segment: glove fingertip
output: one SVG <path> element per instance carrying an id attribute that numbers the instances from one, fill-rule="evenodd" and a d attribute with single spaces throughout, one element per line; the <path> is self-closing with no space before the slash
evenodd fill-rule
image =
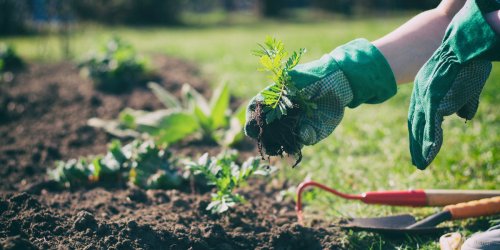
<path id="1" fill-rule="evenodd" d="M 411 110 L 408 120 L 408 124 L 410 153 L 413 165 L 417 167 L 418 169 L 423 170 L 429 165 L 429 163 L 424 156 L 424 148 L 423 135 L 425 128 L 425 120 L 420 116 L 419 111 Z"/>
<path id="2" fill-rule="evenodd" d="M 426 168 L 429 164 L 423 154 L 422 146 L 415 138 L 410 135 L 410 151 L 412 162 L 412 164 L 418 168 L 418 169 L 422 170 L 426 169 Z"/>
<path id="3" fill-rule="evenodd" d="M 470 102 L 466 104 L 466 105 L 456 112 L 458 116 L 464 119 L 468 120 L 472 120 L 477 112 L 478 106 L 479 106 L 479 102 L 478 100 L 474 100 Z"/>

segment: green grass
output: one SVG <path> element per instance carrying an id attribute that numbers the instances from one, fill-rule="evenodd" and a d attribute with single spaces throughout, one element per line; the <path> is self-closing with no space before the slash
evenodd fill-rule
<path id="1" fill-rule="evenodd" d="M 500 102 L 500 63 L 495 63 L 493 72 L 482 94 L 482 102 L 475 119 L 466 123 L 455 116 L 447 118 L 443 124 L 444 141 L 440 154 L 427 170 L 421 171 L 412 166 L 408 149 L 407 114 L 412 85 L 400 86 L 397 96 L 381 105 L 363 105 L 353 110 L 348 109 L 342 123 L 331 136 L 315 146 L 305 148 L 303 164 L 294 170 L 284 165 L 279 176 L 293 180 L 296 184 L 308 175 L 313 179 L 345 192 L 358 193 L 371 190 L 423 188 L 476 189 L 497 189 L 500 182 L 500 138 L 499 134 L 500 116 L 498 109 Z M 77 57 L 115 34 L 130 42 L 143 53 L 162 53 L 196 62 L 201 67 L 203 76 L 215 84 L 221 81 L 228 81 L 234 93 L 244 98 L 249 98 L 268 83 L 263 73 L 256 71 L 259 61 L 249 52 L 268 35 L 273 35 L 283 40 L 291 51 L 305 46 L 308 50 L 302 61 L 306 62 L 318 58 L 337 46 L 361 36 L 373 40 L 389 32 L 407 20 L 410 16 L 344 20 L 327 19 L 323 21 L 300 23 L 269 21 L 237 25 L 189 28 L 138 28 L 86 26 L 73 34 L 70 42 L 73 54 Z M 344 216 L 380 216 L 404 212 L 424 216 L 439 210 L 432 208 L 398 208 L 382 206 L 371 206 L 343 200 L 317 191 L 315 198 L 306 205 L 306 218 L 321 216 L 328 218 Z M 355 249 L 437 249 L 438 236 L 427 238 L 409 237 L 405 239 L 396 240 L 365 233 L 349 233 L 345 239 Z M 49 62 L 61 59 L 59 37 L 52 35 L 5 38 L 0 39 L 14 44 L 22 56 L 29 59 Z M 464 233 L 469 234 L 470 227 L 461 227 Z M 475 226 L 475 221 L 466 221 Z"/>

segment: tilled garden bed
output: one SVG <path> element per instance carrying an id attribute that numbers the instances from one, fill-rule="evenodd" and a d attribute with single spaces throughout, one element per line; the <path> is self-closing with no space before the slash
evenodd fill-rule
<path id="1" fill-rule="evenodd" d="M 61 190 L 52 182 L 47 180 L 46 170 L 53 167 L 55 161 L 93 154 L 104 154 L 111 137 L 104 132 L 88 126 L 86 121 L 93 116 L 108 119 L 115 118 L 124 107 L 149 110 L 163 107 L 147 88 L 136 88 L 132 92 L 118 95 L 104 94 L 94 90 L 90 81 L 80 76 L 76 67 L 68 62 L 56 64 L 40 65 L 30 65 L 28 71 L 20 74 L 11 82 L 0 87 L 0 219 L 0 249 L 60 248 L 65 249 L 229 249 L 340 249 L 342 234 L 336 227 L 303 227 L 297 224 L 292 201 L 276 202 L 276 195 L 287 186 L 269 180 L 255 180 L 241 190 L 248 202 L 222 215 L 214 215 L 205 209 L 210 201 L 210 193 L 193 190 L 188 187 L 177 190 L 146 190 L 125 186 L 94 187 L 74 190 Z M 158 69 L 160 84 L 170 91 L 179 94 L 182 83 L 189 83 L 204 95 L 208 95 L 210 91 L 208 84 L 198 76 L 196 67 L 180 60 L 158 56 L 153 60 Z M 206 152 L 217 153 L 221 149 L 215 145 L 207 145 L 196 143 L 181 143 L 172 149 L 174 154 L 196 156 Z M 255 147 L 247 143 L 243 155 L 258 155 Z"/>

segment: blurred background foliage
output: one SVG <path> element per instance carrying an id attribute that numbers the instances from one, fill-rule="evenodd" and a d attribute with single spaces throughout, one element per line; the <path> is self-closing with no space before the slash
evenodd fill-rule
<path id="1" fill-rule="evenodd" d="M 30 32 L 42 32 L 55 26 L 82 21 L 89 21 L 107 24 L 144 25 L 190 25 L 182 16 L 187 13 L 208 13 L 212 12 L 235 13 L 249 13 L 257 17 L 270 18 L 288 18 L 293 17 L 294 10 L 309 9 L 320 12 L 338 13 L 346 16 L 363 15 L 367 13 L 400 10 L 407 10 L 428 9 L 437 5 L 440 0 L 409 0 L 405 1 L 391 0 L 286 0 L 200 0 L 0 0 L 0 35 L 20 34 Z"/>

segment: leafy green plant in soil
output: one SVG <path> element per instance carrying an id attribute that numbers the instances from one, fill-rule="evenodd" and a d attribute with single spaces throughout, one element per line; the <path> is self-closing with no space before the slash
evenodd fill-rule
<path id="1" fill-rule="evenodd" d="M 209 185 L 215 186 L 216 192 L 212 194 L 212 202 L 205 208 L 213 213 L 222 213 L 239 203 L 245 202 L 244 197 L 234 191 L 239 187 L 246 184 L 248 179 L 255 175 L 262 175 L 266 176 L 272 172 L 272 168 L 261 163 L 260 159 L 253 157 L 250 158 L 240 165 L 236 163 L 237 155 L 236 151 L 232 150 L 223 152 L 216 157 L 209 157 L 207 152 L 196 161 L 189 161 L 186 165 L 186 169 L 195 175 L 200 175 L 206 178 Z"/>
<path id="2" fill-rule="evenodd" d="M 182 181 L 182 177 L 173 160 L 169 151 L 156 145 L 151 141 L 142 142 L 137 140 L 123 146 L 117 141 L 113 141 L 110 145 L 107 154 L 103 156 L 89 157 L 85 157 L 57 162 L 55 169 L 49 170 L 49 177 L 64 186 L 73 188 L 75 187 L 91 185 L 122 182 L 124 183 L 128 181 L 133 184 L 146 189 L 169 189 L 178 187 Z"/>
<path id="3" fill-rule="evenodd" d="M 297 158 L 295 166 L 302 160 L 301 145 L 298 140 L 298 127 L 301 113 L 308 113 L 315 108 L 314 104 L 308 102 L 301 92 L 295 85 L 289 76 L 289 72 L 299 63 L 301 56 L 305 53 L 305 49 L 301 49 L 297 52 L 289 53 L 285 50 L 283 42 L 271 37 L 267 37 L 264 44 L 259 44 L 259 48 L 252 53 L 259 57 L 262 66 L 261 71 L 265 71 L 270 73 L 269 77 L 273 84 L 260 93 L 264 99 L 257 101 L 253 119 L 250 125 L 255 127 L 259 132 L 257 140 L 259 150 L 262 156 L 266 155 L 271 156 L 295 155 Z"/>
<path id="4" fill-rule="evenodd" d="M 128 91 L 138 85 L 143 85 L 152 78 L 151 73 L 147 66 L 147 60 L 137 55 L 135 49 L 129 44 L 116 37 L 114 37 L 107 42 L 98 52 L 93 52 L 84 60 L 79 65 L 83 74 L 91 78 L 96 88 L 102 91 L 113 93 L 119 93 Z"/>
<path id="5" fill-rule="evenodd" d="M 268 176 L 275 168 L 262 164 L 259 158 L 251 157 L 241 164 L 237 162 L 238 155 L 236 150 L 224 151 L 216 157 L 209 157 L 207 152 L 196 161 L 190 158 L 183 159 L 181 168 L 170 152 L 157 146 L 151 141 L 142 142 L 137 140 L 123 146 L 117 141 L 112 141 L 106 156 L 86 157 L 57 162 L 56 167 L 48 172 L 49 178 L 59 183 L 64 187 L 69 188 L 97 185 L 113 185 L 129 183 L 144 189 L 175 189 L 186 183 L 189 177 L 203 177 L 194 179 L 201 185 L 210 185 L 215 186 L 217 191 L 212 194 L 212 201 L 206 208 L 214 213 L 221 213 L 238 204 L 245 202 L 245 198 L 236 192 L 237 188 L 247 184 L 248 179 L 255 175 Z"/>
<path id="6" fill-rule="evenodd" d="M 17 53 L 13 46 L 4 43 L 0 44 L 0 73 L 14 71 L 23 69 L 25 67 L 25 63 L 23 61 Z"/>
<path id="7" fill-rule="evenodd" d="M 121 112 L 118 119 L 109 121 L 93 118 L 88 123 L 93 126 L 102 128 L 114 135 L 120 137 L 150 137 L 154 138 L 156 142 L 162 144 L 164 143 L 169 144 L 174 143 L 196 133 L 203 142 L 214 143 L 225 146 L 233 146 L 242 140 L 244 136 L 242 127 L 245 119 L 245 111 L 244 107 L 240 107 L 234 112 L 230 112 L 230 94 L 227 84 L 220 85 L 215 91 L 210 101 L 206 100 L 202 95 L 189 85 L 185 84 L 182 89 L 182 98 L 177 98 L 158 84 L 152 82 L 148 85 L 158 99 L 165 105 L 166 109 L 150 111 L 135 110 L 128 108 Z"/>

